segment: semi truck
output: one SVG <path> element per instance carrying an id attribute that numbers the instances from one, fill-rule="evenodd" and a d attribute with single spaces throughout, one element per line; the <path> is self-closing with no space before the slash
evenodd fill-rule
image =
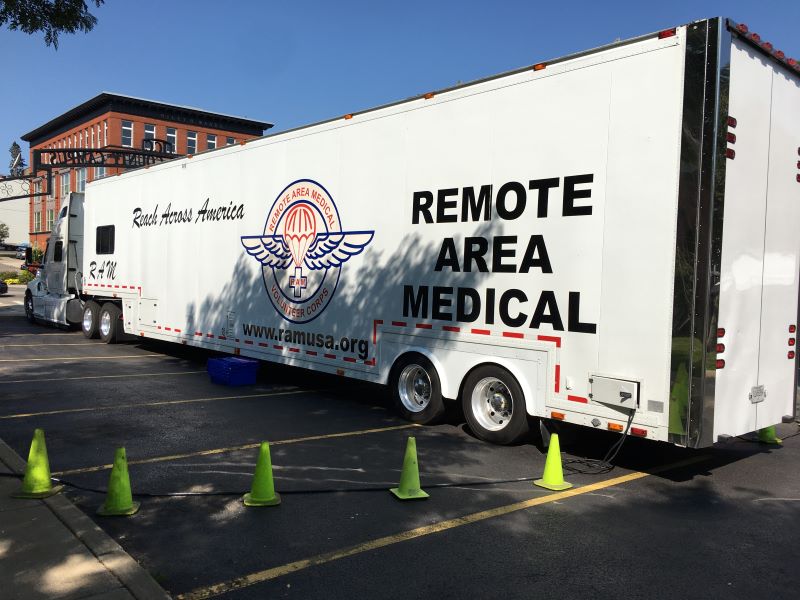
<path id="1" fill-rule="evenodd" d="M 518 441 L 534 422 L 563 422 L 691 447 L 703 447 L 794 418 L 796 401 L 800 187 L 800 71 L 798 63 L 732 20 L 714 17 L 276 134 L 95 181 L 63 203 L 48 244 L 42 274 L 26 289 L 25 306 L 28 319 L 81 327 L 85 336 L 113 344 L 122 334 L 183 344 L 388 385 L 401 415 L 419 424 L 435 423 L 450 401 L 461 403 L 469 428 L 481 439 L 501 444 Z"/>

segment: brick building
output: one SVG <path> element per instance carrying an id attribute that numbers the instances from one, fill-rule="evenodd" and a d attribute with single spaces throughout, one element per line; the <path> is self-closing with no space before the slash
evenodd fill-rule
<path id="1" fill-rule="evenodd" d="M 30 159 L 29 164 L 33 165 L 33 149 L 58 149 L 120 147 L 141 148 L 143 139 L 157 139 L 169 142 L 175 154 L 194 154 L 211 150 L 261 136 L 272 124 L 198 109 L 110 93 L 102 93 L 24 135 L 22 139 L 30 144 Z M 63 169 L 53 173 L 53 186 L 49 191 L 43 179 L 33 180 L 32 193 L 48 192 L 47 196 L 31 197 L 29 211 L 30 241 L 34 248 L 44 248 L 46 241 L 63 199 L 72 191 L 83 191 L 87 182 L 117 173 L 119 169 L 95 167 Z"/>

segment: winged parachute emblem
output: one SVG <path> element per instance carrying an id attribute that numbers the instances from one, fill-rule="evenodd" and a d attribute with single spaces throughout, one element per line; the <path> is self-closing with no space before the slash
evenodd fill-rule
<path id="1" fill-rule="evenodd" d="M 297 281 L 303 281 L 302 265 L 313 271 L 339 267 L 353 256 L 360 254 L 372 240 L 374 235 L 374 231 L 355 231 L 353 232 L 328 232 L 298 237 L 281 235 L 242 236 L 241 241 L 246 251 L 263 265 L 275 269 L 287 269 L 294 261 L 296 269 L 293 279 Z M 300 298 L 302 286 L 292 283 L 296 297 Z"/>

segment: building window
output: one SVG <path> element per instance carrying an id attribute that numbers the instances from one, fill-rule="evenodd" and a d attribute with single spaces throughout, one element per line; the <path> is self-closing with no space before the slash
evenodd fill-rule
<path id="1" fill-rule="evenodd" d="M 144 139 L 156 139 L 156 125 L 152 124 L 144 124 Z"/>
<path id="2" fill-rule="evenodd" d="M 95 167 L 95 174 L 94 179 L 99 179 L 105 177 L 106 173 L 105 172 L 105 167 Z"/>
<path id="3" fill-rule="evenodd" d="M 47 215 L 46 230 L 48 231 L 52 230 L 53 223 L 54 221 L 54 209 L 50 208 L 48 209 L 47 210 Z"/>
<path id="4" fill-rule="evenodd" d="M 68 196 L 70 192 L 70 174 L 68 171 L 60 174 L 61 181 L 60 191 L 62 200 Z"/>
<path id="5" fill-rule="evenodd" d="M 133 121 L 122 120 L 121 125 L 121 143 L 123 147 L 133 147 Z"/>
<path id="6" fill-rule="evenodd" d="M 233 137 L 226 137 L 226 145 L 230 146 L 235 144 L 235 138 Z"/>
<path id="7" fill-rule="evenodd" d="M 34 195 L 40 195 L 41 193 L 42 188 L 42 184 L 41 180 L 38 180 L 34 182 Z"/>
<path id="8" fill-rule="evenodd" d="M 166 127 L 166 140 L 170 145 L 169 151 L 173 153 L 177 153 L 177 133 L 176 128 L 170 127 Z"/>
<path id="9" fill-rule="evenodd" d="M 96 228 L 96 254 L 114 254 L 115 225 L 109 225 L 107 226 L 101 226 Z"/>
<path id="10" fill-rule="evenodd" d="M 87 174 L 87 168 L 81 168 L 76 170 L 76 192 L 84 192 L 85 190 Z"/>
<path id="11" fill-rule="evenodd" d="M 207 134 L 207 148 L 208 150 L 212 150 L 216 149 L 217 140 L 216 135 L 212 134 Z"/>
<path id="12" fill-rule="evenodd" d="M 41 211 L 35 211 L 34 214 L 34 223 L 33 227 L 35 233 L 41 231 L 42 221 L 42 215 Z"/>
<path id="13" fill-rule="evenodd" d="M 103 146 L 108 146 L 108 123 L 106 119 L 103 124 Z M 98 136 L 99 138 L 99 134 L 98 132 Z"/>
<path id="14" fill-rule="evenodd" d="M 93 126 L 91 129 L 91 140 L 90 147 L 94 148 L 95 144 L 95 129 Z"/>
<path id="15" fill-rule="evenodd" d="M 187 131 L 187 154 L 195 154 L 197 149 L 197 132 L 191 131 Z"/>

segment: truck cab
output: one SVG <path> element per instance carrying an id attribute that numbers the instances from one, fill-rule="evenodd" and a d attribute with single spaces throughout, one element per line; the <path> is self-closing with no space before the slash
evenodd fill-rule
<path id="1" fill-rule="evenodd" d="M 25 307 L 26 315 L 30 321 L 42 320 L 62 325 L 73 325 L 81 322 L 82 314 L 82 303 L 80 298 L 81 280 L 81 268 L 83 245 L 83 193 L 71 193 L 68 199 L 63 203 L 48 240 L 37 277 L 28 284 L 25 296 Z"/>

